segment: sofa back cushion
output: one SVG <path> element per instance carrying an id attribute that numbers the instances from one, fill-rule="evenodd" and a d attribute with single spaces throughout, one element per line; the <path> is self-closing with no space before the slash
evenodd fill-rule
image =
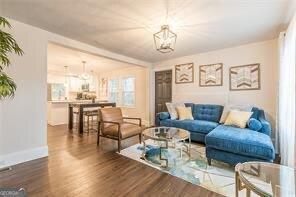
<path id="1" fill-rule="evenodd" d="M 184 104 L 188 107 L 191 107 L 192 109 L 193 118 L 196 120 L 204 120 L 208 121 L 217 122 L 218 123 L 222 114 L 223 110 L 223 106 L 219 105 L 205 104 L 199 104 L 188 103 Z"/>

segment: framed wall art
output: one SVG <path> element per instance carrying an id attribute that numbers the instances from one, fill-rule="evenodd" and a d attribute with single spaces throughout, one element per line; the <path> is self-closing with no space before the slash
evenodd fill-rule
<path id="1" fill-rule="evenodd" d="M 176 84 L 189 83 L 193 83 L 194 81 L 194 64 L 192 63 L 185 63 L 187 64 L 183 64 L 177 65 L 175 67 L 175 82 Z"/>
<path id="2" fill-rule="evenodd" d="M 100 97 L 107 97 L 108 95 L 108 78 L 106 77 L 102 77 L 101 79 L 100 77 L 99 84 L 99 93 Z"/>
<path id="3" fill-rule="evenodd" d="M 238 66 L 231 67 L 229 73 L 229 81 L 230 89 L 231 91 L 248 90 L 259 90 L 260 88 L 260 63 L 255 63 L 257 64 L 253 64 Z"/>
<path id="4" fill-rule="evenodd" d="M 203 65 L 199 66 L 199 86 L 201 87 L 218 86 L 222 86 L 223 84 L 223 64 L 221 63 L 217 63 L 215 64 Z"/>

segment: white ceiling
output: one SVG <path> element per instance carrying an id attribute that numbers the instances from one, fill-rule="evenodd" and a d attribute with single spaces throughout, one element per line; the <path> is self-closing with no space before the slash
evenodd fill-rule
<path id="1" fill-rule="evenodd" d="M 87 43 L 92 45 L 144 61 L 153 62 L 191 54 L 230 47 L 243 44 L 276 38 L 279 32 L 285 28 L 295 9 L 295 0 L 62 0 L 0 0 L 3 14 L 8 17 Z M 152 34 L 158 31 L 163 24 L 169 24 L 178 35 L 176 49 L 173 53 L 167 54 L 161 54 L 155 50 Z"/>
<path id="2" fill-rule="evenodd" d="M 47 59 L 48 71 L 53 72 L 60 72 L 65 73 L 65 67 L 63 66 L 68 66 L 67 71 L 70 75 L 70 73 L 74 74 L 78 74 L 83 72 L 83 66 L 82 61 L 86 61 L 86 72 L 90 72 L 99 73 L 111 71 L 116 69 L 120 69 L 128 67 L 135 66 L 134 65 L 102 57 L 86 53 L 76 50 L 68 48 L 58 45 L 49 43 L 48 46 L 48 52 Z"/>

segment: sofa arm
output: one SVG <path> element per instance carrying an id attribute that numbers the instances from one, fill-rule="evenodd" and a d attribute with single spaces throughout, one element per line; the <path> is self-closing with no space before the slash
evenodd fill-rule
<path id="1" fill-rule="evenodd" d="M 170 116 L 168 112 L 160 112 L 156 114 L 156 119 L 155 120 L 156 126 L 160 126 L 160 121 L 165 120 L 170 118 Z"/>
<path id="2" fill-rule="evenodd" d="M 271 135 L 271 125 L 267 120 L 265 114 L 266 113 L 262 110 L 260 110 L 259 116 L 258 118 L 262 125 L 262 129 L 259 132 L 263 133 L 269 136 Z"/>

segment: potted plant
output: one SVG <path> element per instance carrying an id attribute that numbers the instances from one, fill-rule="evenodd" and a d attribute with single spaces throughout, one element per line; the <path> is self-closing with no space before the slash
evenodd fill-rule
<path id="1" fill-rule="evenodd" d="M 11 77 L 7 75 L 4 71 L 5 68 L 10 66 L 11 63 L 8 56 L 11 52 L 20 56 L 24 54 L 22 50 L 16 42 L 16 41 L 12 36 L 12 35 L 4 31 L 5 28 L 11 28 L 11 27 L 10 23 L 5 19 L 6 18 L 0 17 L 0 100 L 2 100 L 6 98 L 11 98 L 14 96 L 16 89 L 16 84 Z"/>

